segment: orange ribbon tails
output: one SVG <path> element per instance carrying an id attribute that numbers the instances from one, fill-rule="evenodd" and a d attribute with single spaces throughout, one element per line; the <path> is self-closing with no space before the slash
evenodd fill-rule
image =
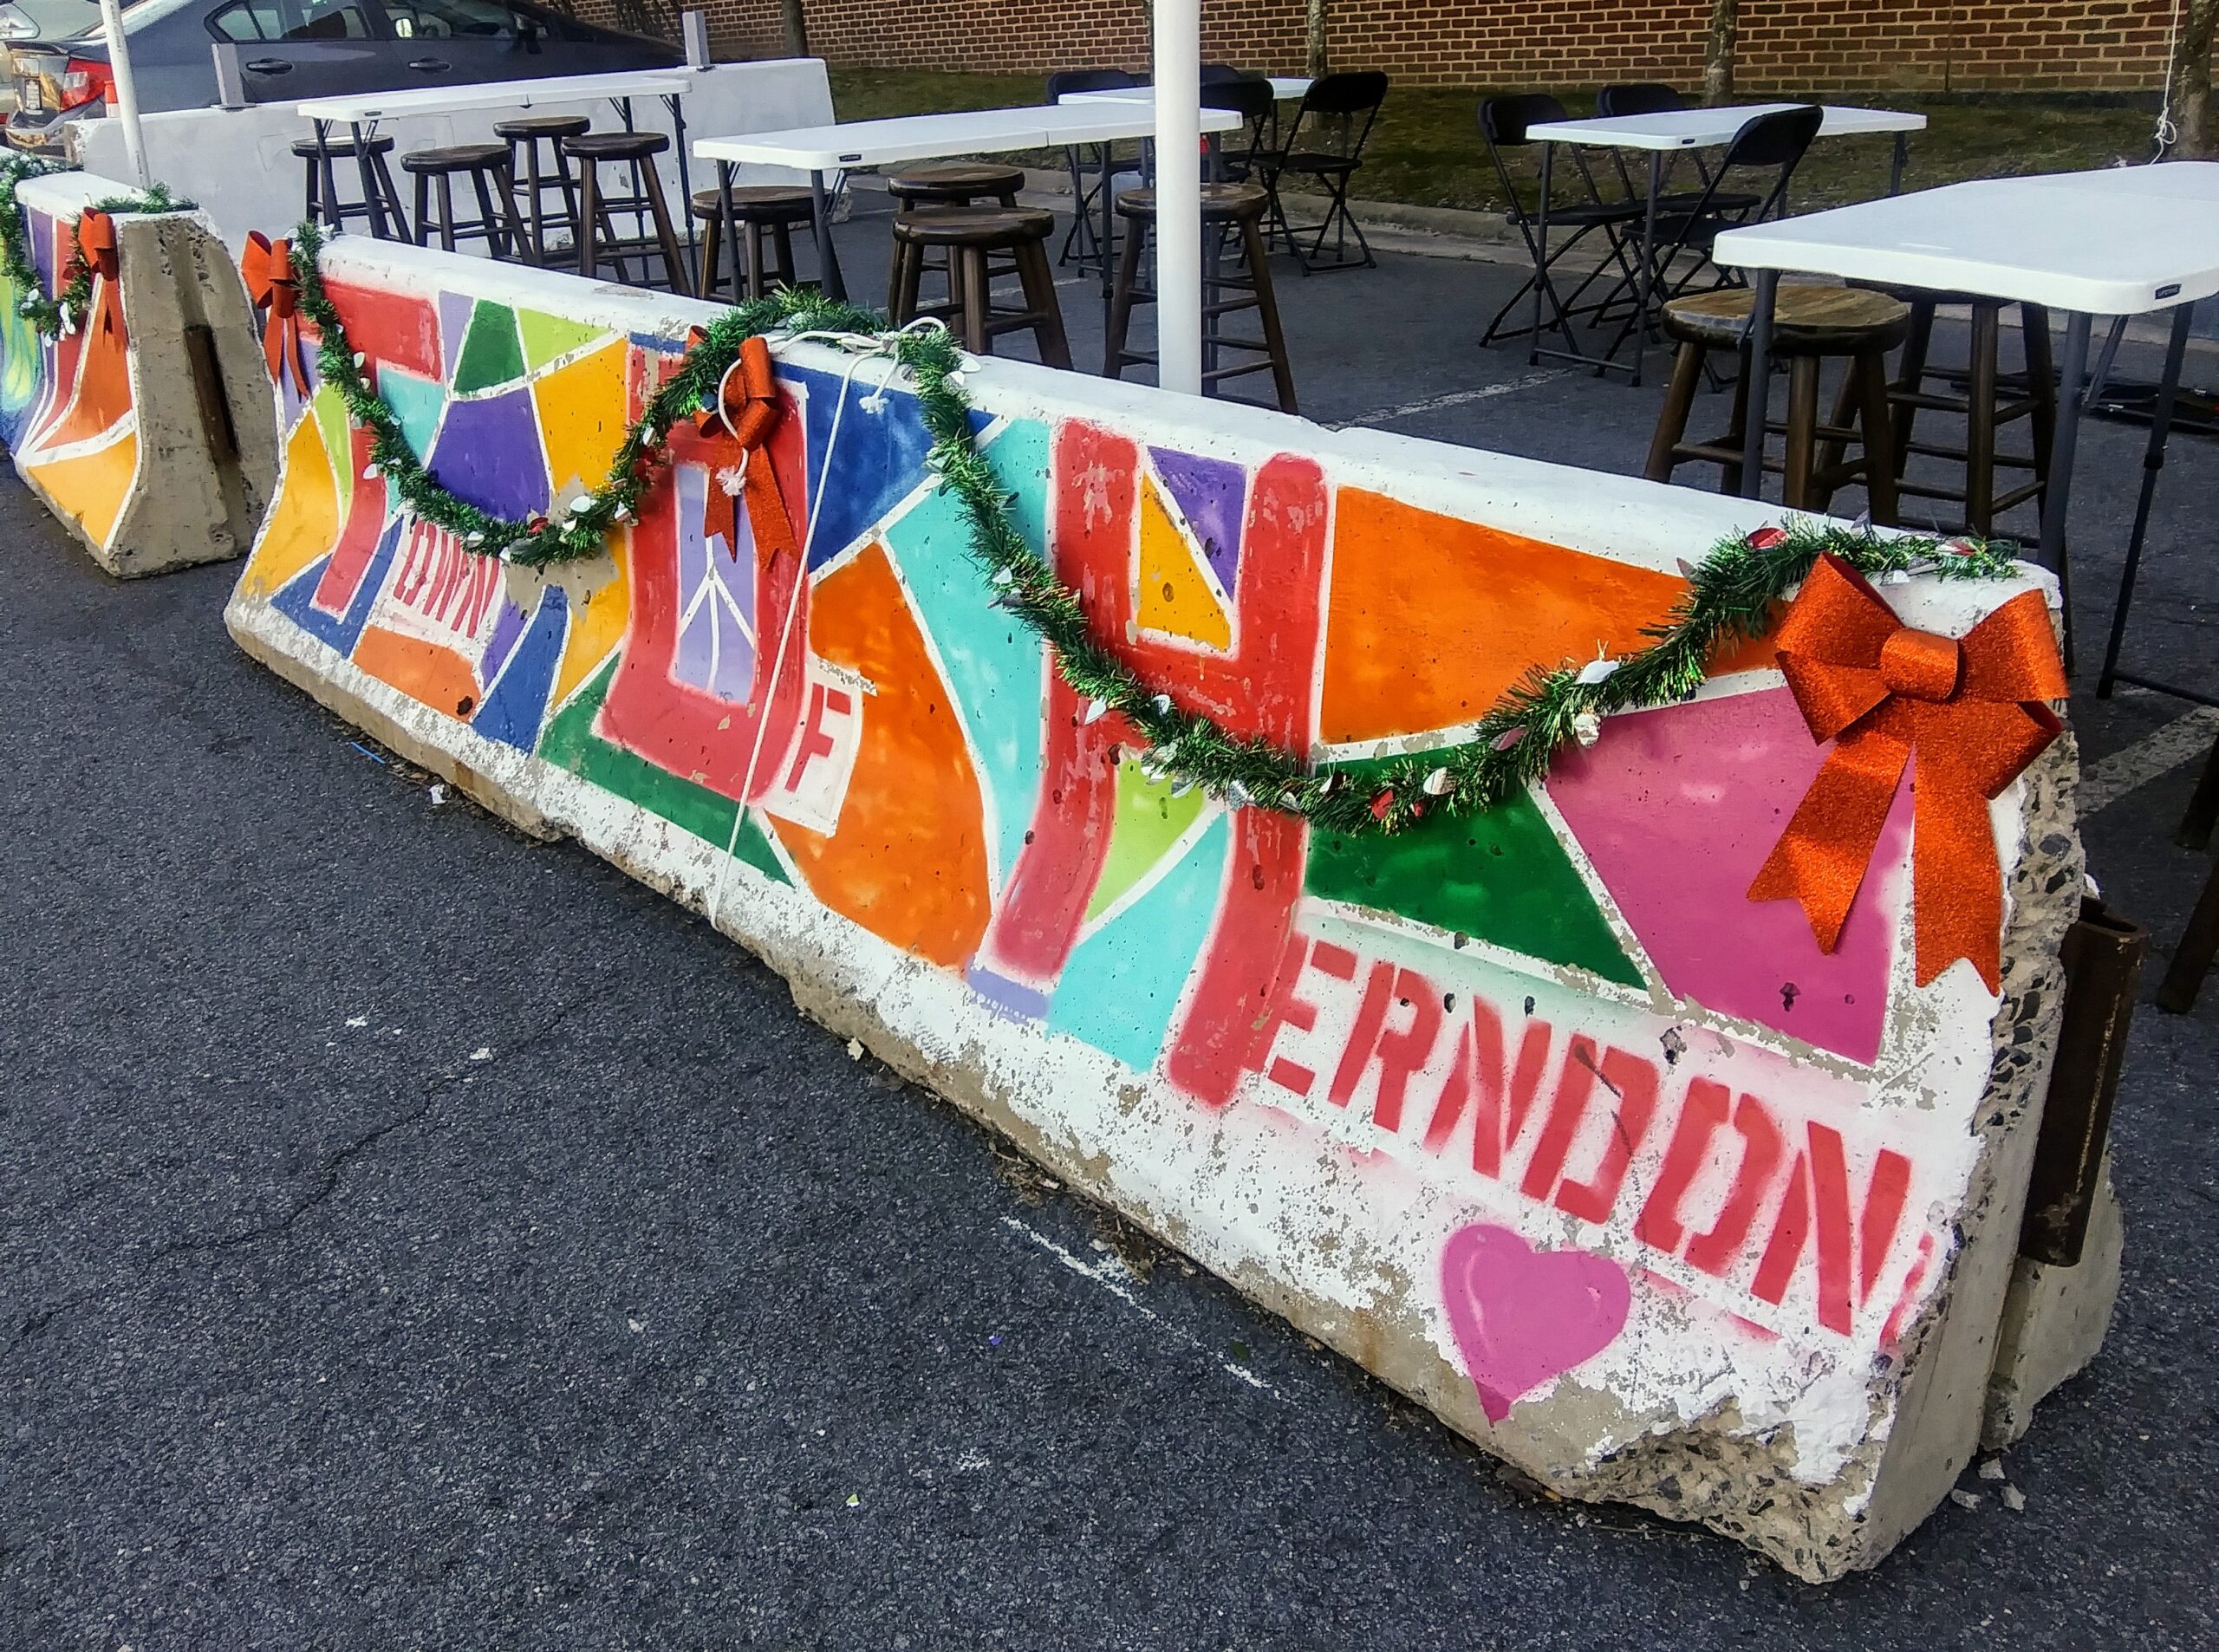
<path id="1" fill-rule="evenodd" d="M 251 231 L 242 262 L 242 272 L 251 302 L 258 309 L 268 309 L 264 334 L 264 354 L 273 381 L 281 382 L 289 371 L 297 392 L 305 398 L 310 392 L 301 359 L 302 343 L 297 309 L 298 289 L 291 263 L 290 240 L 282 237 L 273 242 L 259 231 Z"/>
<path id="2" fill-rule="evenodd" d="M 1906 766 L 1915 762 L 1912 904 L 1917 985 L 1926 985 L 1958 958 L 1968 959 L 1991 992 L 1998 992 L 2002 877 L 1988 806 L 2062 731 L 2045 701 L 2063 698 L 2068 690 L 2043 595 L 2030 590 L 2009 601 L 1958 641 L 1903 625 L 1855 569 L 1832 555 L 1820 559 L 1778 632 L 1779 662 L 1813 737 L 1836 745 L 1748 891 L 1750 900 L 1798 899 L 1824 952 L 1833 952 Z"/>
<path id="3" fill-rule="evenodd" d="M 89 272 L 99 283 L 91 330 L 96 335 L 120 335 L 123 329 L 117 234 L 114 219 L 109 214 L 89 208 L 81 212 L 77 224 L 77 244 Z"/>
<path id="4" fill-rule="evenodd" d="M 767 445 L 784 411 L 768 347 L 760 337 L 745 340 L 739 357 L 724 376 L 714 404 L 701 410 L 696 420 L 706 435 L 722 426 L 741 449 L 735 465 L 716 466 L 712 472 L 704 529 L 706 534 L 722 533 L 730 555 L 739 556 L 738 506 L 743 491 L 757 547 L 768 563 L 782 552 L 799 554 Z"/>

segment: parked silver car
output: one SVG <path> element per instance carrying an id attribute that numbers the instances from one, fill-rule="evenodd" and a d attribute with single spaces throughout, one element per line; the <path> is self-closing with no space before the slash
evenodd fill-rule
<path id="1" fill-rule="evenodd" d="M 123 15 L 140 106 L 146 111 L 205 107 L 218 99 L 211 46 L 227 41 L 240 43 L 247 99 L 274 102 L 351 92 L 671 67 L 683 61 L 678 49 L 659 41 L 588 24 L 523 0 L 138 0 Z M 103 113 L 114 88 L 105 32 L 97 29 L 75 38 L 17 42 L 9 47 L 17 107 L 7 119 L 3 135 L 16 149 L 56 153 L 67 121 Z"/>

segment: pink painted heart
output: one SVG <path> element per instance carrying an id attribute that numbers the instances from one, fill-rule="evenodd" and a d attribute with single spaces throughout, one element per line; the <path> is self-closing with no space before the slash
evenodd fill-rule
<path id="1" fill-rule="evenodd" d="M 1453 1333 L 1490 1423 L 1501 1421 L 1518 1398 L 1607 1349 L 1624 1326 L 1630 1305 L 1630 1283 L 1622 1267 L 1604 1258 L 1576 1249 L 1537 1252 L 1509 1228 L 1483 1224 L 1467 1226 L 1450 1236 L 1441 1259 L 1442 1295 Z"/>

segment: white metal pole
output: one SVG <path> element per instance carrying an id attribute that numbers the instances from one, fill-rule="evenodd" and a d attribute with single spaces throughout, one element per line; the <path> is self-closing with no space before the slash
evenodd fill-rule
<path id="1" fill-rule="evenodd" d="M 117 113 L 123 123 L 125 145 L 134 182 L 143 188 L 152 181 L 147 167 L 127 42 L 123 25 L 121 0 L 100 0 L 116 97 Z"/>
<path id="2" fill-rule="evenodd" d="M 1153 66 L 1155 132 L 1158 380 L 1164 387 L 1199 395 L 1202 368 L 1199 0 L 1155 0 Z"/>

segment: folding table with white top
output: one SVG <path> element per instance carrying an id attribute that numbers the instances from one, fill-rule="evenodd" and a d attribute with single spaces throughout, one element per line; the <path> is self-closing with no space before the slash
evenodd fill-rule
<path id="1" fill-rule="evenodd" d="M 729 198 L 732 170 L 739 164 L 766 165 L 805 172 L 810 179 L 814 225 L 823 270 L 823 289 L 836 301 L 848 296 L 827 218 L 826 174 L 849 167 L 1154 138 L 1156 126 L 1152 104 L 1094 101 L 908 116 L 702 140 L 694 143 L 693 153 L 717 165 L 725 244 L 737 247 Z M 1236 129 L 1242 122 L 1233 113 L 1204 108 L 1200 127 L 1207 133 Z M 1104 192 L 1103 220 L 1107 231 L 1110 205 Z"/>
<path id="2" fill-rule="evenodd" d="M 1642 383 L 1653 282 L 1655 228 L 1664 171 L 1669 157 L 1682 151 L 1727 147 L 1752 119 L 1800 107 L 1791 102 L 1679 109 L 1650 114 L 1534 123 L 1526 129 L 1527 138 L 1542 145 L 1537 234 L 1545 260 L 1554 145 L 1624 149 L 1645 153 L 1649 159 L 1631 383 Z M 1899 192 L 1909 134 L 1928 126 L 1923 114 L 1823 105 L 1819 138 L 1893 134 L 1890 195 Z M 1545 269 L 1536 281 L 1532 361 L 1537 364 L 1542 353 L 1540 317 L 1548 276 Z M 1600 361 L 1581 354 L 1567 335 L 1565 354 L 1600 367 L 1615 364 L 1616 346 Z"/>
<path id="3" fill-rule="evenodd" d="M 392 239 L 381 196 L 373 185 L 368 141 L 381 119 L 497 108 L 528 109 L 538 105 L 609 100 L 628 131 L 633 129 L 632 97 L 659 94 L 672 115 L 682 193 L 691 190 L 681 99 L 691 83 L 683 70 L 629 72 L 458 84 L 345 94 L 305 100 L 296 105 L 297 112 L 312 122 L 316 143 L 321 198 L 327 224 L 336 225 L 337 200 L 329 146 L 329 127 L 342 121 L 349 126 L 374 237 Z"/>
<path id="4" fill-rule="evenodd" d="M 2092 315 L 2124 316 L 2170 309 L 2172 322 L 2121 587 L 2098 693 L 2105 695 L 2118 680 L 2207 704 L 2219 704 L 2212 691 L 2164 684 L 2118 669 L 2118 658 L 2170 426 L 2194 301 L 2219 292 L 2219 163 L 2181 161 L 2136 167 L 1975 181 L 1729 231 L 1716 238 L 1715 260 L 1755 275 L 1742 492 L 1757 498 L 1768 387 L 1767 370 L 1779 276 L 1790 271 L 2043 305 L 2067 315 L 2048 486 L 2041 509 L 2040 560 L 2066 580 L 2068 662 L 2072 633 L 2065 537 Z"/>

